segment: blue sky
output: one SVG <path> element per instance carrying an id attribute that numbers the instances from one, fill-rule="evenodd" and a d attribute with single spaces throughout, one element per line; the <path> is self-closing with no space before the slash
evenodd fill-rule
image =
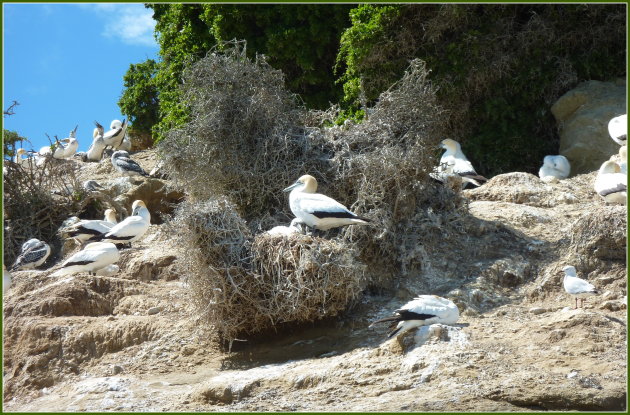
<path id="1" fill-rule="evenodd" d="M 21 104 L 14 109 L 15 115 L 3 117 L 4 129 L 16 131 L 29 139 L 34 150 L 49 144 L 45 134 L 62 139 L 78 124 L 77 136 L 80 151 L 86 151 L 92 142 L 93 121 L 98 120 L 107 130 L 112 119 L 124 119 L 117 104 L 123 89 L 123 77 L 131 64 L 142 62 L 150 58 L 157 59 L 159 49 L 153 37 L 154 22 L 151 17 L 152 12 L 140 3 L 28 4 L 11 4 L 3 3 L 3 110 L 15 100 Z M 24 143 L 26 149 L 32 148 L 28 143 Z"/>

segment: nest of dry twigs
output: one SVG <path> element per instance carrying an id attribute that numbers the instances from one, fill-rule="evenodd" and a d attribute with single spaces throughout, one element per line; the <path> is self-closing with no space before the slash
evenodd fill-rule
<path id="1" fill-rule="evenodd" d="M 214 330 L 219 339 L 230 341 L 240 336 L 256 334 L 285 323 L 310 322 L 337 315 L 353 304 L 364 287 L 364 268 L 355 260 L 354 253 L 341 242 L 301 235 L 297 235 L 286 238 L 260 234 L 254 238 L 232 204 L 224 198 L 197 203 L 184 203 L 178 207 L 175 218 L 168 226 L 177 227 L 178 243 L 188 255 L 178 257 L 177 265 L 186 277 L 194 301 L 199 312 L 198 318 Z"/>

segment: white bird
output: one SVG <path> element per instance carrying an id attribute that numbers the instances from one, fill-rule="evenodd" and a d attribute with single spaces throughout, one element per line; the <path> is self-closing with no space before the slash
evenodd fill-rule
<path id="1" fill-rule="evenodd" d="M 114 264 L 110 264 L 110 265 L 100 269 L 95 272 L 95 275 L 100 276 L 110 277 L 118 273 L 120 269 L 118 265 Z"/>
<path id="2" fill-rule="evenodd" d="M 22 148 L 18 148 L 14 157 L 13 161 L 17 164 L 23 167 L 30 167 L 32 168 L 35 164 L 35 159 L 32 157 L 28 155 L 28 151 Z M 25 156 L 26 154 L 26 159 L 21 156 Z"/>
<path id="3" fill-rule="evenodd" d="M 89 192 L 96 191 L 98 190 L 96 189 L 103 189 L 103 185 L 102 187 L 97 181 L 93 180 L 86 180 L 83 184 L 83 189 Z"/>
<path id="4" fill-rule="evenodd" d="M 626 147 L 625 145 L 620 147 L 618 155 L 619 157 L 619 161 L 618 163 L 620 167 L 621 173 L 627 175 L 627 145 Z"/>
<path id="5" fill-rule="evenodd" d="M 619 164 L 613 161 L 608 160 L 603 163 L 598 172 L 594 185 L 595 190 L 605 201 L 609 203 L 625 205 L 627 200 L 627 175 L 622 173 Z"/>
<path id="6" fill-rule="evenodd" d="M 50 246 L 46 243 L 34 238 L 29 240 L 22 245 L 21 253 L 20 254 L 11 268 L 11 271 L 31 269 L 35 268 L 43 264 L 50 254 L 51 250 Z"/>
<path id="7" fill-rule="evenodd" d="M 129 176 L 137 176 L 135 175 L 149 176 L 142 168 L 139 164 L 130 158 L 128 152 L 119 150 L 113 153 L 111 157 L 111 162 L 115 169 L 124 175 Z"/>
<path id="8" fill-rule="evenodd" d="M 87 161 L 99 161 L 102 159 L 103 153 L 105 149 L 105 144 L 103 140 L 103 128 L 98 122 L 94 121 L 96 127 L 93 131 L 93 141 L 90 147 L 86 153 Z"/>
<path id="9" fill-rule="evenodd" d="M 111 129 L 103 134 L 103 140 L 106 146 L 109 146 L 116 149 L 120 146 L 124 138 L 126 132 L 127 126 L 127 122 L 125 118 L 122 123 L 117 120 L 113 120 L 110 126 Z"/>
<path id="10" fill-rule="evenodd" d="M 276 226 L 265 232 L 266 234 L 271 235 L 289 235 L 299 233 L 301 233 L 301 230 L 299 226 L 299 220 L 295 217 L 291 222 L 289 226 Z"/>
<path id="11" fill-rule="evenodd" d="M 583 307 L 584 298 L 588 296 L 599 294 L 593 285 L 586 281 L 577 277 L 576 270 L 574 266 L 566 266 L 563 268 L 564 274 L 563 285 L 566 292 L 575 297 L 576 304 L 575 308 L 578 309 L 578 298 L 580 298 L 582 307 Z"/>
<path id="12" fill-rule="evenodd" d="M 106 267 L 118 261 L 120 256 L 117 248 L 113 243 L 105 242 L 96 242 L 86 245 L 84 249 L 73 255 L 64 262 L 59 270 L 49 276 L 55 277 L 82 272 L 87 272 L 92 274 L 96 271 Z"/>
<path id="13" fill-rule="evenodd" d="M 546 155 L 543 160 L 543 166 L 539 170 L 539 177 L 544 180 L 563 179 L 567 178 L 570 173 L 570 164 L 567 158 L 561 155 Z"/>
<path id="14" fill-rule="evenodd" d="M 118 146 L 114 146 L 114 149 L 117 149 L 125 151 L 130 151 L 131 149 L 131 143 L 129 138 L 126 132 L 127 126 L 125 123 L 124 128 L 124 132 L 123 137 Z M 110 125 L 110 129 L 113 130 L 123 127 L 123 123 L 122 123 L 118 120 L 113 120 Z"/>
<path id="15" fill-rule="evenodd" d="M 70 133 L 68 138 L 64 138 L 61 142 L 67 144 L 63 145 L 64 150 L 63 154 L 60 158 L 67 159 L 73 157 L 77 150 L 79 145 L 78 141 L 76 138 L 76 132 L 78 128 L 78 124 Z"/>
<path id="16" fill-rule="evenodd" d="M 106 233 L 91 237 L 88 241 L 102 241 L 111 242 L 117 244 L 129 244 L 141 238 L 146 232 L 150 225 L 150 213 L 145 204 L 142 200 L 135 200 L 132 206 L 132 215 L 128 217 L 113 227 Z"/>
<path id="17" fill-rule="evenodd" d="M 608 128 L 609 134 L 614 141 L 621 145 L 626 145 L 627 141 L 627 113 L 622 115 L 618 116 L 611 119 L 608 124 Z"/>
<path id="18" fill-rule="evenodd" d="M 450 139 L 444 139 L 439 146 L 447 150 L 441 157 L 439 165 L 431 175 L 436 180 L 444 182 L 446 175 L 455 174 L 461 176 L 464 183 L 470 183 L 479 186 L 488 180 L 477 173 L 472 165 L 461 150 L 461 145 L 457 141 Z"/>
<path id="19" fill-rule="evenodd" d="M 81 220 L 71 225 L 64 231 L 69 237 L 81 242 L 83 242 L 95 235 L 100 235 L 108 232 L 117 224 L 116 213 L 115 209 L 107 209 L 104 214 L 104 220 Z"/>
<path id="20" fill-rule="evenodd" d="M 448 325 L 456 323 L 459 318 L 459 311 L 456 305 L 450 300 L 434 295 L 421 295 L 409 302 L 399 309 L 395 310 L 395 315 L 375 321 L 368 327 L 372 327 L 375 323 L 388 322 L 390 321 L 396 323 L 390 328 L 394 329 L 387 336 L 391 338 L 396 335 L 400 335 L 413 328 L 439 323 Z"/>
<path id="21" fill-rule="evenodd" d="M 290 208 L 297 219 L 296 223 L 303 223 L 310 227 L 321 230 L 327 230 L 331 228 L 355 224 L 367 224 L 370 220 L 358 216 L 341 204 L 330 197 L 315 192 L 317 188 L 317 182 L 315 178 L 309 175 L 303 175 L 292 185 L 284 189 L 284 192 L 290 192 L 289 198 Z"/>
<path id="22" fill-rule="evenodd" d="M 12 276 L 8 270 L 7 270 L 5 265 L 3 263 L 3 283 L 2 287 L 4 296 L 6 293 L 9 289 L 12 283 Z"/>
<path id="23" fill-rule="evenodd" d="M 52 158 L 59 159 L 63 159 L 65 152 L 65 147 L 58 141 L 51 145 L 47 146 L 41 147 L 36 158 L 36 166 L 39 167 L 43 166 L 46 160 Z"/>

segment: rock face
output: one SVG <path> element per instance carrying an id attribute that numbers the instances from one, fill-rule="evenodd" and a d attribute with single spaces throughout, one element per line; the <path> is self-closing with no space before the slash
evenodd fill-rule
<path id="1" fill-rule="evenodd" d="M 56 270 L 15 272 L 14 283 L 4 297 L 4 407 L 5 411 L 230 412 L 268 411 L 439 412 L 552 410 L 559 411 L 622 411 L 626 409 L 627 353 L 626 206 L 606 206 L 591 189 L 595 172 L 545 184 L 535 176 L 522 173 L 499 175 L 480 187 L 462 192 L 469 201 L 469 214 L 450 219 L 460 224 L 458 236 L 466 241 L 461 250 L 436 251 L 422 246 L 422 271 L 398 282 L 388 295 L 363 294 L 362 301 L 352 311 L 322 323 L 283 329 L 264 338 L 235 341 L 231 353 L 224 352 L 199 325 L 186 276 L 177 274 L 172 265 L 175 257 L 187 254 L 172 242 L 159 223 L 152 224 L 145 237 L 121 255 L 120 272 L 112 277 L 77 275 L 58 280 L 47 276 Z M 387 325 L 369 328 L 370 323 L 400 307 L 415 295 L 435 293 L 440 290 L 460 307 L 461 319 L 452 326 L 437 325 L 410 331 L 399 339 L 386 340 Z M 584 308 L 572 309 L 573 301 L 562 289 L 562 266 L 575 265 L 579 276 L 592 282 L 602 294 L 588 299 Z"/>
<path id="2" fill-rule="evenodd" d="M 616 116 L 626 113 L 626 87 L 625 82 L 616 83 L 595 81 L 588 81 L 582 83 L 558 99 L 551 109 L 559 127 L 560 141 L 560 154 L 568 158 L 571 164 L 571 175 L 586 173 L 598 170 L 602 163 L 612 155 L 617 154 L 619 147 L 610 137 L 607 128 L 609 120 Z"/>

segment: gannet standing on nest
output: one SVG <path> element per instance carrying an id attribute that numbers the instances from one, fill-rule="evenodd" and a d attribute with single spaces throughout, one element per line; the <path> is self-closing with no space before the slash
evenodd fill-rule
<path id="1" fill-rule="evenodd" d="M 450 139 L 445 139 L 441 142 L 440 146 L 446 150 L 441 157 L 439 166 L 430 175 L 435 179 L 444 183 L 446 175 L 455 174 L 459 175 L 464 183 L 468 182 L 478 186 L 487 181 L 487 179 L 477 173 L 470 162 L 461 150 L 461 145 L 457 141 Z"/>
<path id="2" fill-rule="evenodd" d="M 113 120 L 110 126 L 111 129 L 103 134 L 103 140 L 106 146 L 112 147 L 113 149 L 117 149 L 121 144 L 124 138 L 127 127 L 127 122 L 125 118 L 122 123 L 118 120 Z"/>
<path id="3" fill-rule="evenodd" d="M 369 327 L 382 322 L 393 322 L 392 330 L 388 335 L 390 338 L 396 335 L 400 335 L 414 328 L 439 323 L 448 325 L 456 323 L 459 318 L 459 311 L 456 305 L 450 300 L 434 295 L 421 295 L 409 302 L 399 309 L 395 310 L 396 315 L 374 321 Z"/>
<path id="4" fill-rule="evenodd" d="M 80 242 L 83 242 L 95 235 L 100 235 L 109 232 L 117 224 L 116 213 L 115 209 L 106 209 L 104 216 L 104 220 L 82 220 L 71 225 L 66 231 L 68 236 Z"/>
<path id="5" fill-rule="evenodd" d="M 543 166 L 539 170 L 539 177 L 544 181 L 552 181 L 555 179 L 564 179 L 568 177 L 570 173 L 570 164 L 567 158 L 561 155 L 546 155 L 543 160 Z"/>
<path id="6" fill-rule="evenodd" d="M 603 163 L 598 172 L 594 185 L 595 190 L 606 202 L 625 205 L 627 200 L 627 175 L 622 173 L 619 165 L 615 162 L 610 160 Z"/>
<path id="7" fill-rule="evenodd" d="M 103 128 L 98 122 L 94 121 L 96 127 L 93 131 L 93 141 L 91 145 L 86 154 L 87 161 L 101 161 L 105 148 L 105 144 L 103 140 Z"/>
<path id="8" fill-rule="evenodd" d="M 64 138 L 61 142 L 67 144 L 63 145 L 64 152 L 61 158 L 66 159 L 72 158 L 76 152 L 78 148 L 79 144 L 76 138 L 76 132 L 78 128 L 78 124 L 70 133 L 68 138 Z"/>
<path id="9" fill-rule="evenodd" d="M 122 137 L 118 143 L 118 145 L 114 145 L 112 148 L 127 151 L 131 151 L 131 143 L 127 135 L 126 131 L 127 129 L 127 125 L 126 120 L 123 125 L 123 123 L 116 119 L 111 122 L 110 126 L 110 130 L 115 130 L 119 128 L 123 128 Z"/>
<path id="10" fill-rule="evenodd" d="M 564 276 L 563 283 L 564 288 L 567 293 L 574 296 L 576 301 L 575 306 L 576 310 L 578 307 L 578 297 L 581 301 L 581 304 L 583 308 L 584 297 L 599 294 L 593 285 L 586 281 L 577 277 L 576 270 L 574 266 L 565 266 L 563 270 L 565 274 Z"/>
<path id="11" fill-rule="evenodd" d="M 111 242 L 115 244 L 129 244 L 141 238 L 146 232 L 150 225 L 150 213 L 145 204 L 142 200 L 135 200 L 132 206 L 132 215 L 128 217 L 113 227 L 106 233 L 91 237 L 88 241 L 98 241 Z"/>
<path id="12" fill-rule="evenodd" d="M 130 158 L 128 152 L 119 150 L 113 153 L 111 157 L 111 162 L 115 169 L 124 175 L 128 176 L 132 176 L 141 175 L 146 177 L 149 176 L 142 168 L 139 164 Z"/>
<path id="13" fill-rule="evenodd" d="M 105 242 L 96 242 L 86 245 L 84 249 L 73 255 L 63 263 L 61 269 L 50 275 L 51 277 L 55 277 L 82 272 L 87 272 L 91 274 L 118 261 L 120 256 L 117 248 L 113 243 Z"/>
<path id="14" fill-rule="evenodd" d="M 344 206 L 330 197 L 315 192 L 317 188 L 317 182 L 315 178 L 309 175 L 303 175 L 292 185 L 284 189 L 284 192 L 291 192 L 289 196 L 290 209 L 298 220 L 296 223 L 303 223 L 312 228 L 320 230 L 327 230 L 336 227 L 355 224 L 367 224 L 370 220 L 358 216 L 349 210 Z"/>
<path id="15" fill-rule="evenodd" d="M 627 141 L 627 113 L 622 115 L 618 116 L 611 119 L 608 124 L 608 128 L 609 134 L 614 141 L 621 145 L 626 145 Z"/>
<path id="16" fill-rule="evenodd" d="M 11 268 L 11 271 L 31 269 L 35 268 L 43 264 L 50 254 L 51 250 L 50 246 L 46 243 L 35 238 L 33 238 L 22 244 L 22 249 L 20 254 Z"/>

